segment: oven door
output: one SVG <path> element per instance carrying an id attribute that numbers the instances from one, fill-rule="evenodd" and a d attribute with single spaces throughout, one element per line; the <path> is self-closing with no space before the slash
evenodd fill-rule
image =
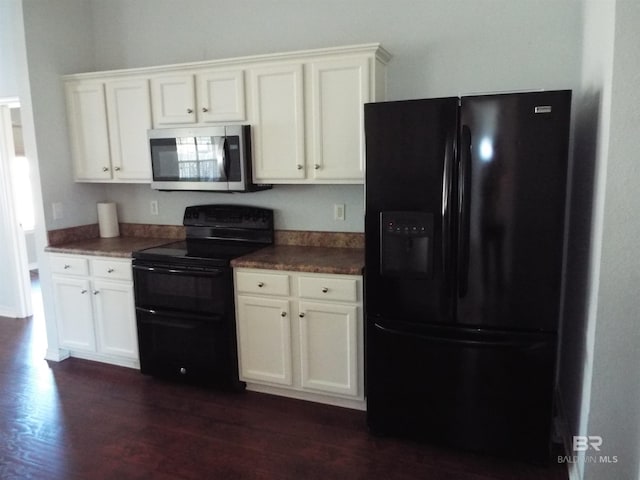
<path id="1" fill-rule="evenodd" d="M 200 268 L 134 260 L 133 268 L 140 363 L 141 373 L 195 381 L 199 383 L 221 385 L 240 390 L 245 385 L 238 380 L 236 336 L 231 269 L 227 267 L 219 268 Z"/>
<path id="2" fill-rule="evenodd" d="M 136 306 L 157 311 L 175 311 L 205 316 L 210 315 L 225 315 L 233 312 L 232 274 L 230 268 L 204 268 L 180 266 L 150 262 L 133 261 L 133 266 Z"/>
<path id="3" fill-rule="evenodd" d="M 173 312 L 159 311 L 137 307 L 136 310 L 141 373 L 173 378 L 205 384 L 223 385 L 237 388 L 242 385 L 238 380 L 236 351 L 235 346 L 235 329 L 225 316 L 199 316 Z"/>

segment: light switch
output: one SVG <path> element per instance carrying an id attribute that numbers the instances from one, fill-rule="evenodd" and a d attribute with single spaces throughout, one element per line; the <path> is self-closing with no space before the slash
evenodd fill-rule
<path id="1" fill-rule="evenodd" d="M 62 202 L 56 202 L 52 204 L 52 211 L 53 219 L 55 220 L 62 219 L 64 215 L 63 204 Z"/>

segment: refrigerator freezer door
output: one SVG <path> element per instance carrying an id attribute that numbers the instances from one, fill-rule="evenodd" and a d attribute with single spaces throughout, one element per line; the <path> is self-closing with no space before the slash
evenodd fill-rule
<path id="1" fill-rule="evenodd" d="M 458 289 L 457 320 L 459 324 L 487 326 L 510 329 L 556 331 L 559 312 L 570 108 L 571 95 L 569 91 L 534 93 L 463 97 L 461 109 L 458 193 Z"/>
<path id="2" fill-rule="evenodd" d="M 375 433 L 406 436 L 475 451 L 491 453 L 543 463 L 549 460 L 550 437 L 556 340 L 555 334 L 518 334 L 449 328 L 413 329 L 395 318 L 390 321 L 379 319 L 369 325 L 367 359 L 367 419 L 370 429 Z"/>
<path id="3" fill-rule="evenodd" d="M 447 322 L 452 320 L 453 290 L 452 251 L 450 245 L 453 211 L 450 203 L 453 185 L 457 128 L 458 98 L 444 98 L 440 99 L 376 103 L 365 105 L 366 157 L 365 218 L 365 292 L 367 313 L 380 315 L 401 313 L 417 322 Z"/>

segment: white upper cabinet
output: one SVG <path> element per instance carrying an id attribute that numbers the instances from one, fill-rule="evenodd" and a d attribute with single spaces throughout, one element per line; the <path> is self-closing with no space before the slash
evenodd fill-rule
<path id="1" fill-rule="evenodd" d="M 251 114 L 253 149 L 254 180 L 258 183 L 269 182 L 276 179 L 298 181 L 306 178 L 305 157 L 305 131 L 303 81 L 303 64 L 284 64 L 251 69 L 249 72 L 251 88 Z"/>
<path id="2" fill-rule="evenodd" d="M 269 63 L 249 70 L 250 95 L 249 118 L 253 128 L 253 174 L 255 183 L 296 184 L 360 184 L 364 182 L 364 103 L 385 100 L 385 71 L 388 54 L 377 45 L 358 49 L 347 49 L 300 57 L 294 64 L 289 60 Z"/>
<path id="3" fill-rule="evenodd" d="M 172 75 L 155 77 L 151 79 L 151 85 L 153 109 L 153 122 L 155 127 L 159 127 L 169 125 L 196 123 L 195 86 L 193 74 L 176 74 Z"/>
<path id="4" fill-rule="evenodd" d="M 151 181 L 151 168 L 146 133 L 151 126 L 151 115 L 148 80 L 144 79 L 126 79 L 114 81 L 77 80 L 66 82 L 67 111 L 74 168 L 75 180 L 81 182 L 91 182 L 146 183 Z"/>
<path id="5" fill-rule="evenodd" d="M 245 102 L 244 72 L 240 70 L 213 70 L 196 75 L 199 122 L 240 122 L 246 120 Z"/>
<path id="6" fill-rule="evenodd" d="M 74 163 L 75 177 L 76 181 L 111 181 L 111 165 L 104 82 L 89 81 L 87 82 L 75 82 L 66 84 L 67 109 L 72 153 Z"/>
<path id="7" fill-rule="evenodd" d="M 364 103 L 385 100 L 386 80 L 386 65 L 391 56 L 378 44 L 361 45 L 282 53 L 164 66 L 69 75 L 65 76 L 69 125 L 76 182 L 150 182 L 152 173 L 146 130 L 153 128 L 194 127 L 215 124 L 251 124 L 252 168 L 254 182 L 272 184 L 364 184 Z"/>
<path id="8" fill-rule="evenodd" d="M 122 181 L 139 181 L 144 182 L 151 180 L 151 163 L 147 138 L 147 130 L 151 128 L 151 108 L 149 98 L 149 82 L 145 79 L 132 79 L 130 80 L 107 81 L 106 86 L 107 114 L 109 130 L 112 175 L 115 180 Z"/>
<path id="9" fill-rule="evenodd" d="M 201 123 L 236 122 L 245 120 L 244 79 L 244 72 L 240 70 L 224 70 L 216 69 L 197 73 L 180 73 L 152 77 L 151 82 L 153 109 L 153 122 L 155 127 L 177 126 Z"/>
<path id="10" fill-rule="evenodd" d="M 309 164 L 312 168 L 309 173 L 314 180 L 343 181 L 363 182 L 364 176 L 364 124 L 363 105 L 371 100 L 369 58 L 354 58 L 320 61 L 309 64 L 311 117 Z"/>

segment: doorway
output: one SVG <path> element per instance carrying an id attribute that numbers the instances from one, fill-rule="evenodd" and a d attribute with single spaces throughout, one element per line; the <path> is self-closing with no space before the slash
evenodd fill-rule
<path id="1" fill-rule="evenodd" d="M 37 282 L 37 258 L 34 239 L 35 220 L 29 163 L 24 153 L 24 143 L 22 139 L 22 126 L 19 103 L 15 100 L 0 101 L 0 189 L 3 193 L 0 199 L 0 241 L 3 247 L 3 263 L 5 267 L 4 283 L 1 293 L 0 315 L 18 318 L 30 317 L 33 313 L 31 268 Z M 28 250 L 31 243 L 31 255 Z M 35 289 L 38 295 L 39 289 Z"/>

